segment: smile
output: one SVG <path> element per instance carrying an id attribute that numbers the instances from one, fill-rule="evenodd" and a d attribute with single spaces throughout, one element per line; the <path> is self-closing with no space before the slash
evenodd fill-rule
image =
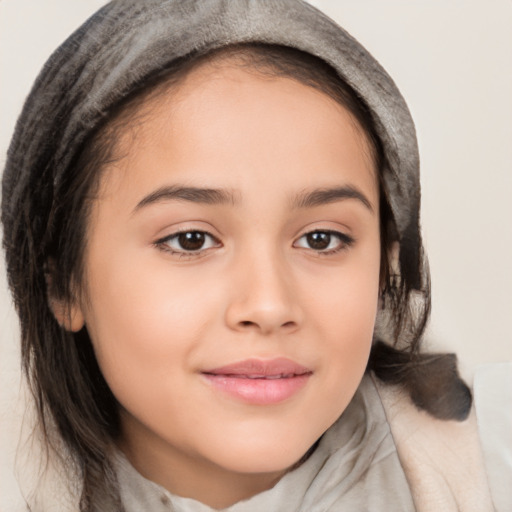
<path id="1" fill-rule="evenodd" d="M 269 405 L 282 402 L 290 398 L 301 390 L 305 386 L 313 372 L 309 369 L 288 359 L 279 358 L 274 360 L 264 361 L 252 359 L 201 372 L 212 387 L 238 400 L 255 405 Z"/>

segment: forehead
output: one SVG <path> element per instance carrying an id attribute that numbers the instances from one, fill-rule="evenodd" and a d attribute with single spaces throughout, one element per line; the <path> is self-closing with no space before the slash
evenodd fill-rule
<path id="1" fill-rule="evenodd" d="M 258 165 L 282 174 L 283 179 L 295 180 L 293 165 L 284 168 L 283 155 L 295 156 L 298 161 L 302 154 L 311 164 L 307 186 L 320 186 L 315 181 L 319 167 L 333 168 L 331 160 L 340 157 L 345 159 L 344 165 L 352 168 L 361 167 L 359 160 L 364 161 L 364 172 L 374 194 L 378 193 L 377 173 L 373 151 L 367 136 L 353 115 L 342 105 L 326 94 L 293 78 L 273 76 L 241 65 L 237 58 L 227 57 L 215 59 L 194 67 L 177 81 L 163 84 L 149 95 L 117 125 L 117 167 L 125 172 L 106 173 L 110 185 L 117 181 L 113 174 L 124 181 L 126 171 L 155 169 L 168 170 L 187 169 L 188 175 L 180 179 L 193 179 L 195 174 L 211 169 L 209 180 L 222 179 L 228 176 L 236 187 L 236 179 Z M 142 175 L 136 181 L 143 181 Z"/>
<path id="2" fill-rule="evenodd" d="M 134 103 L 120 111 L 123 118 L 120 128 L 140 125 L 142 120 L 151 118 L 153 113 L 166 103 L 167 107 L 179 104 L 184 98 L 194 96 L 197 100 L 202 91 L 212 90 L 214 84 L 224 83 L 277 82 L 282 86 L 287 83 L 289 90 L 305 89 L 297 85 L 307 86 L 311 96 L 323 97 L 313 91 L 323 93 L 325 103 L 330 103 L 330 108 L 352 114 L 347 117 L 363 137 L 376 166 L 378 162 L 369 119 L 362 119 L 366 107 L 362 105 L 354 92 L 340 79 L 332 68 L 318 58 L 290 48 L 281 47 L 255 48 L 249 47 L 234 48 L 193 60 L 136 97 Z M 262 101 L 270 90 L 266 91 L 261 88 L 259 97 Z M 132 117 L 133 122 L 123 122 Z"/>

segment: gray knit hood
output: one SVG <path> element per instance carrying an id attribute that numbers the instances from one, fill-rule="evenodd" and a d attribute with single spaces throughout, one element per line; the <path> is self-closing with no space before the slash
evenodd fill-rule
<path id="1" fill-rule="evenodd" d="M 292 47 L 319 57 L 331 65 L 356 92 L 369 109 L 384 152 L 383 184 L 385 194 L 391 208 L 401 249 L 400 260 L 416 270 L 408 277 L 412 288 L 420 288 L 421 269 L 421 239 L 419 231 L 419 162 L 414 125 L 405 102 L 393 81 L 375 59 L 343 29 L 312 6 L 300 0 L 114 0 L 101 9 L 58 48 L 45 65 L 26 102 L 9 149 L 3 180 L 2 220 L 5 232 L 4 243 L 8 249 L 19 228 L 19 212 L 23 212 L 30 229 L 45 231 L 49 222 L 50 203 L 61 193 L 60 187 L 86 140 L 119 102 L 157 72 L 164 70 L 176 59 L 196 51 L 206 51 L 237 43 L 268 43 Z"/>

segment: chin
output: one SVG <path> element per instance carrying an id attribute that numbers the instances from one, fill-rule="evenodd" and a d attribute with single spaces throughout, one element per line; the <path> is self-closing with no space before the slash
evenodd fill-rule
<path id="1" fill-rule="evenodd" d="M 292 441 L 288 436 L 284 439 L 268 440 L 247 438 L 236 446 L 235 443 L 231 444 L 229 452 L 224 451 L 218 463 L 226 469 L 238 473 L 252 474 L 257 473 L 284 473 L 294 466 L 307 454 L 310 449 L 316 442 L 319 438 L 297 440 Z"/>
<path id="2" fill-rule="evenodd" d="M 273 417 L 264 416 L 257 419 L 253 418 L 231 423 L 224 423 L 222 427 L 214 430 L 210 430 L 207 442 L 202 443 L 203 454 L 209 459 L 227 470 L 239 473 L 262 473 L 285 472 L 297 464 L 310 450 L 337 419 L 344 408 L 345 403 L 336 404 L 330 403 L 330 409 L 327 414 L 312 407 L 308 408 L 312 421 L 308 423 L 305 419 L 305 413 L 285 415 L 278 414 Z"/>

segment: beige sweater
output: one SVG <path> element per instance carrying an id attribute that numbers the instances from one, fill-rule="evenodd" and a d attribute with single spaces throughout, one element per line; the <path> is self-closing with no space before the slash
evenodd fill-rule
<path id="1" fill-rule="evenodd" d="M 494 510 L 484 467 L 484 462 L 478 438 L 475 411 L 473 410 L 469 418 L 463 422 L 437 420 L 425 413 L 417 410 L 414 405 L 397 390 L 388 387 L 378 386 L 379 391 L 391 428 L 400 460 L 410 487 L 417 512 L 490 512 Z"/>
<path id="2" fill-rule="evenodd" d="M 485 512 L 489 511 L 512 512 L 512 363 L 504 363 L 484 366 L 477 370 L 474 381 L 474 406 L 469 418 L 463 422 L 436 420 L 427 414 L 416 409 L 409 399 L 396 389 L 376 383 L 386 413 L 401 462 L 411 489 L 417 512 Z"/>

